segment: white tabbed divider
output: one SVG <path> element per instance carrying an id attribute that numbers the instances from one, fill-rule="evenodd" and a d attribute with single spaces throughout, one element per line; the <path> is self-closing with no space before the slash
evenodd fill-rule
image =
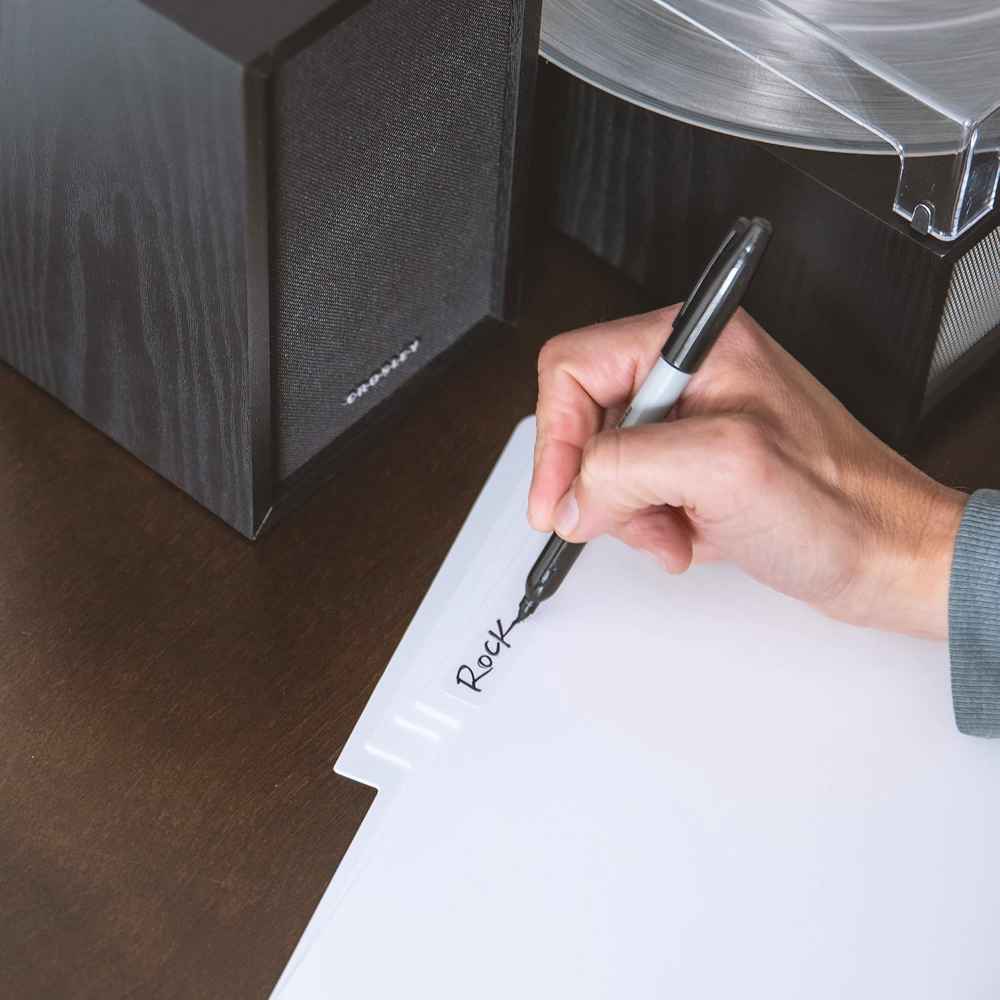
<path id="1" fill-rule="evenodd" d="M 467 689 L 455 679 L 463 663 L 483 652 L 469 645 L 466 624 L 469 607 L 497 608 L 505 626 L 513 619 L 521 593 L 510 594 L 510 581 L 521 567 L 521 583 L 544 536 L 527 528 L 525 500 L 531 471 L 522 461 L 534 438 L 534 420 L 529 418 L 518 425 L 384 674 L 335 765 L 336 772 L 386 792 L 460 734 L 486 698 L 464 696 Z M 483 635 L 496 625 L 488 610 L 481 617 Z M 513 524 L 518 528 L 514 545 L 509 541 Z M 483 553 L 491 553 L 485 566 Z"/>
<path id="2" fill-rule="evenodd" d="M 478 691 L 455 682 L 456 668 L 473 661 L 496 617 L 512 614 L 539 538 L 523 520 L 533 432 L 529 423 L 517 430 L 342 756 L 337 769 L 377 785 L 379 794 L 274 994 L 281 1000 L 542 997 L 716 1000 L 719 996 L 867 1000 L 1000 996 L 1000 955 L 992 942 L 1000 913 L 1000 744 L 962 738 L 953 727 L 945 647 L 842 626 L 754 583 L 729 566 L 702 566 L 679 579 L 667 578 L 649 558 L 604 539 L 588 547 L 559 595 L 500 644 L 491 638 Z"/>
<path id="3" fill-rule="evenodd" d="M 534 418 L 526 418 L 518 425 L 468 515 L 447 556 L 378 683 L 335 764 L 335 772 L 379 791 L 273 992 L 272 1000 L 282 1000 L 292 973 L 366 861 L 377 830 L 399 785 L 462 732 L 477 707 L 461 697 L 461 688 L 452 678 L 443 684 L 435 659 L 421 659 L 421 652 L 449 623 L 448 607 L 466 587 L 481 593 L 490 590 L 492 575 L 482 573 L 477 558 L 484 549 L 495 548 L 496 539 L 509 529 L 517 506 L 526 517 L 525 499 L 531 469 L 522 462 L 534 439 Z M 527 558 L 538 534 L 528 531 L 529 542 L 521 541 L 520 552 Z"/>

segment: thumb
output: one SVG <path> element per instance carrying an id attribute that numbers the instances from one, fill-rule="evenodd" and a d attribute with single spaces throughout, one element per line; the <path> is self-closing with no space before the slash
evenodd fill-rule
<path id="1" fill-rule="evenodd" d="M 718 497 L 731 494 L 739 469 L 738 453 L 745 448 L 739 418 L 728 416 L 698 416 L 626 429 L 612 429 L 594 436 L 585 447 L 579 474 L 557 506 L 554 518 L 556 532 L 573 543 L 587 541 L 603 533 L 628 534 L 628 526 L 650 509 L 666 506 L 699 511 Z"/>

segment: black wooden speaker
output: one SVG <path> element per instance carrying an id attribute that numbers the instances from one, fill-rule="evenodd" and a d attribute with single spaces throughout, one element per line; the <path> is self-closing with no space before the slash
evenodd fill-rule
<path id="1" fill-rule="evenodd" d="M 488 317 L 509 318 L 516 295 L 517 213 L 538 34 L 539 0 L 145 0 L 0 0 L 0 360 L 7 361 L 249 537 L 322 464 L 350 430 L 427 362 Z"/>
<path id="2" fill-rule="evenodd" d="M 925 413 L 1000 349 L 1000 211 L 995 210 L 955 242 L 947 243 L 920 235 L 891 209 L 900 164 L 895 157 L 807 151 L 754 142 L 687 125 L 614 97 L 547 64 L 539 88 L 538 158 L 548 163 L 538 179 L 556 226 L 629 275 L 661 303 L 683 299 L 733 217 L 763 215 L 773 221 L 775 234 L 745 302 L 753 315 L 877 434 L 897 446 L 905 446 Z"/>

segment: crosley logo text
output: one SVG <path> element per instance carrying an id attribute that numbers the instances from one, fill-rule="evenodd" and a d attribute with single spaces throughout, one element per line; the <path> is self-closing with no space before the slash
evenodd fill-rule
<path id="1" fill-rule="evenodd" d="M 420 344 L 420 339 L 414 339 L 403 350 L 386 362 L 366 380 L 357 386 L 345 399 L 344 405 L 352 405 L 399 367 L 416 352 Z"/>

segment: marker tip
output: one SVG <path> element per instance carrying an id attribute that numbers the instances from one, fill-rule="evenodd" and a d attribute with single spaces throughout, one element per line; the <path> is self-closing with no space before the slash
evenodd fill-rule
<path id="1" fill-rule="evenodd" d="M 537 607 L 537 602 L 532 601 L 526 597 L 520 601 L 517 615 L 511 627 L 525 620 L 533 614 Z"/>

